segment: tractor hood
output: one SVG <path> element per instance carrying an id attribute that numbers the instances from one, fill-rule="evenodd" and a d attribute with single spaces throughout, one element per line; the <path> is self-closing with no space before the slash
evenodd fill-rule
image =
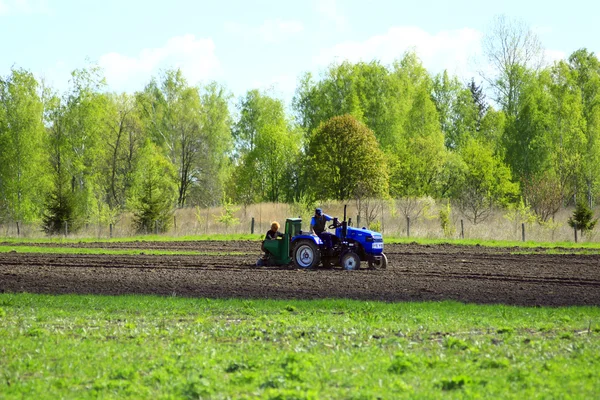
<path id="1" fill-rule="evenodd" d="M 376 241 L 381 241 L 382 237 L 381 233 L 380 233 L 366 229 L 351 227 L 347 227 L 347 238 L 349 238 L 362 242 L 368 238 L 372 238 Z"/>

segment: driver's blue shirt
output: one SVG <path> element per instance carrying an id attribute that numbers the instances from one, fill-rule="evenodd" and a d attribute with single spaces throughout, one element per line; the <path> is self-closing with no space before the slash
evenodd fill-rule
<path id="1" fill-rule="evenodd" d="M 325 217 L 326 221 L 330 221 L 334 219 L 332 217 L 328 215 L 323 213 L 322 215 Z M 311 219 L 310 225 L 313 226 L 317 223 L 316 222 L 314 215 Z"/>

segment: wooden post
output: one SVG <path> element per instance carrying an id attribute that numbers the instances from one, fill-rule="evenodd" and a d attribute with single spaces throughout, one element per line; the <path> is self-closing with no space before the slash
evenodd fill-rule
<path id="1" fill-rule="evenodd" d="M 360 215 L 357 215 L 356 219 L 357 227 L 361 228 L 360 227 Z"/>
<path id="2" fill-rule="evenodd" d="M 382 199 L 380 204 L 381 212 L 381 233 L 383 234 L 385 229 L 384 228 L 384 206 L 383 201 Z"/>
<path id="3" fill-rule="evenodd" d="M 154 231 L 155 235 L 158 235 L 158 222 L 156 219 L 154 222 Z"/>
<path id="4" fill-rule="evenodd" d="M 526 241 L 525 234 L 525 225 L 526 224 L 522 223 L 522 241 L 524 242 Z"/>
<path id="5" fill-rule="evenodd" d="M 18 221 L 16 222 L 17 230 L 17 237 L 20 237 L 20 222 Z"/>
<path id="6" fill-rule="evenodd" d="M 255 221 L 254 217 L 252 217 L 251 222 L 251 234 L 254 234 Z"/>
<path id="7" fill-rule="evenodd" d="M 66 220 L 64 223 L 64 234 L 66 238 L 68 235 L 68 223 Z"/>
<path id="8" fill-rule="evenodd" d="M 406 218 L 407 226 L 407 237 L 410 237 L 410 217 L 407 216 Z"/>
<path id="9" fill-rule="evenodd" d="M 574 229 L 574 235 L 575 243 L 578 243 L 578 233 L 577 224 L 575 224 Z"/>
<path id="10" fill-rule="evenodd" d="M 461 239 L 464 239 L 464 222 L 462 218 L 461 221 Z"/>
<path id="11" fill-rule="evenodd" d="M 174 225 L 174 233 L 177 234 L 177 222 L 176 215 L 173 215 Z"/>
<path id="12" fill-rule="evenodd" d="M 113 226 L 112 222 L 109 226 L 109 237 L 112 238 L 113 236 Z"/>

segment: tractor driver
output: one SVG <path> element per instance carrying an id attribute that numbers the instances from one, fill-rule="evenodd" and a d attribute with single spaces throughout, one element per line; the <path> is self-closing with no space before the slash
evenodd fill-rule
<path id="1" fill-rule="evenodd" d="M 326 223 L 334 218 L 328 215 L 323 213 L 321 208 L 315 208 L 315 214 L 312 218 L 310 224 L 310 230 L 311 234 L 318 236 L 328 248 L 332 248 L 332 243 L 331 234 L 326 231 Z"/>

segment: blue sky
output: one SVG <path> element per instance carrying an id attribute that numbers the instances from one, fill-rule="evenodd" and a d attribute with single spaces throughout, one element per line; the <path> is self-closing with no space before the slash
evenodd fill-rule
<path id="1" fill-rule="evenodd" d="M 502 14 L 512 18 L 520 18 L 535 30 L 546 50 L 548 61 L 568 56 L 574 50 L 584 47 L 600 53 L 599 3 L 592 1 L 551 2 L 509 0 L 493 2 L 459 0 L 455 1 L 328 0 L 284 1 L 261 0 L 249 1 L 142 1 L 138 0 L 72 1 L 44 0 L 0 0 L 0 76 L 8 76 L 13 65 L 30 70 L 59 90 L 67 89 L 70 71 L 95 63 L 103 67 L 110 90 L 132 92 L 140 89 L 163 68 L 180 67 L 191 84 L 215 80 L 224 84 L 238 97 L 253 88 L 273 88 L 275 94 L 289 102 L 300 75 L 307 70 L 319 75 L 330 63 L 347 59 L 352 61 L 377 59 L 388 64 L 409 49 L 415 49 L 428 69 L 435 74 L 446 69 L 466 80 L 482 69 L 481 40 L 495 15 Z"/>

